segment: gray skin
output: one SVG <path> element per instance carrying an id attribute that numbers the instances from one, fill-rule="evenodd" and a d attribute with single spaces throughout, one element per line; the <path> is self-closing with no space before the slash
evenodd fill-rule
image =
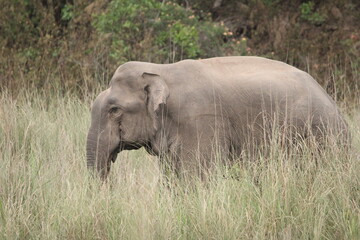
<path id="1" fill-rule="evenodd" d="M 93 103 L 91 117 L 92 121 L 87 140 L 87 164 L 89 169 L 96 169 L 103 180 L 109 173 L 111 162 L 115 162 L 118 152 L 125 150 L 131 150 L 143 147 L 151 154 L 159 156 L 161 161 L 167 161 L 178 174 L 200 175 L 219 159 L 230 159 L 238 157 L 245 151 L 254 152 L 269 141 L 275 129 L 286 139 L 291 139 L 295 136 L 307 139 L 311 135 L 319 140 L 330 133 L 340 139 L 347 137 L 347 126 L 334 102 L 310 75 L 296 68 L 281 62 L 258 57 L 221 57 L 201 60 L 186 60 L 171 64 L 156 64 L 140 62 L 128 62 L 118 68 L 112 78 L 108 89 L 102 92 Z"/>

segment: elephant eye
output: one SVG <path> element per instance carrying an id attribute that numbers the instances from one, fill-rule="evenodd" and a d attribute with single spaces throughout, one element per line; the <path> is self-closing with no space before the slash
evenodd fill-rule
<path id="1" fill-rule="evenodd" d="M 116 114 L 120 113 L 120 110 L 122 110 L 118 107 L 112 107 L 109 109 L 109 113 L 113 115 Z"/>

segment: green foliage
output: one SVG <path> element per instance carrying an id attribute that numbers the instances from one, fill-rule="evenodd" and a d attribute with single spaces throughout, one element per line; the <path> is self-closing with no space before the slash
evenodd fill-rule
<path id="1" fill-rule="evenodd" d="M 244 37 L 240 39 L 233 38 L 224 45 L 225 51 L 226 51 L 233 54 L 234 55 L 238 55 L 242 56 L 251 55 L 251 49 L 252 48 L 248 47 L 248 39 Z"/>
<path id="2" fill-rule="evenodd" d="M 309 2 L 303 3 L 300 6 L 301 18 L 315 25 L 320 25 L 324 23 L 326 19 L 326 15 L 322 14 L 317 11 L 315 11 L 315 6 L 314 2 L 310 1 Z"/>
<path id="3" fill-rule="evenodd" d="M 19 54 L 21 54 L 25 57 L 30 59 L 34 59 L 35 58 L 39 55 L 39 51 L 37 49 L 30 47 L 25 49 L 24 50 L 24 51 Z"/>
<path id="4" fill-rule="evenodd" d="M 20 39 L 28 37 L 27 33 L 32 30 L 31 18 L 29 20 L 27 14 L 16 14 L 21 11 L 22 13 L 26 12 L 27 6 L 26 2 L 21 1 L 16 3 L 13 1 L 2 1 L 4 4 L 0 13 L 0 40 L 5 44 L 9 46 L 13 46 L 18 42 L 20 42 Z M 17 4 L 16 11 L 14 11 L 15 7 L 15 4 Z M 4 10 L 6 10 L 6 15 L 4 11 Z"/>
<path id="5" fill-rule="evenodd" d="M 111 55 L 116 61 L 139 60 L 149 60 L 161 62 L 172 62 L 181 59 L 199 57 L 203 52 L 201 40 L 202 35 L 211 35 L 214 42 L 221 37 L 221 27 L 213 24 L 212 30 L 204 31 L 204 25 L 209 25 L 208 21 L 200 21 L 191 10 L 188 10 L 171 1 L 161 2 L 154 0 L 115 0 L 111 2 L 107 12 L 99 15 L 94 21 L 93 24 L 100 33 L 106 34 L 110 34 L 111 50 Z"/>
<path id="6" fill-rule="evenodd" d="M 265 5 L 269 7 L 279 4 L 282 0 L 262 0 L 262 1 Z"/>
<path id="7" fill-rule="evenodd" d="M 65 21 L 70 21 L 74 16 L 74 9 L 73 5 L 67 4 L 62 8 L 61 14 L 61 16 L 62 14 L 61 19 Z"/>
<path id="8" fill-rule="evenodd" d="M 57 1 L 47 0 L 37 1 L 29 0 L 2 1 L 0 12 L 0 43 L 1 47 L 0 68 L 0 86 L 17 92 L 20 85 L 51 89 L 55 86 L 62 86 L 64 91 L 80 91 L 91 88 L 101 82 L 107 82 L 118 65 L 129 60 L 148 61 L 162 63 L 172 62 L 186 58 L 205 58 L 217 56 L 240 55 L 259 55 L 284 61 L 301 69 L 309 71 L 326 90 L 335 89 L 332 94 L 340 99 L 351 94 L 357 96 L 359 91 L 359 36 L 358 32 L 360 16 L 356 10 L 359 4 L 352 0 L 337 1 L 335 5 L 330 1 L 323 2 L 314 0 L 296 1 L 272 0 L 223 0 L 221 6 L 213 9 L 214 1 L 200 0 L 98 0 Z M 339 81 L 331 81 L 336 74 L 329 70 L 329 64 L 343 72 Z M 330 18 L 336 8 L 339 9 L 338 19 Z M 327 22 L 326 12 L 330 16 Z M 332 85 L 339 85 L 340 89 Z"/>

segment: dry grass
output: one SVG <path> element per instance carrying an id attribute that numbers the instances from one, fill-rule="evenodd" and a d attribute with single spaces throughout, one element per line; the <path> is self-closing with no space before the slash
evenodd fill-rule
<path id="1" fill-rule="evenodd" d="M 219 166 L 219 174 L 213 175 L 207 184 L 196 182 L 190 187 L 178 182 L 177 186 L 171 187 L 163 183 L 164 177 L 159 171 L 156 159 L 141 151 L 123 152 L 113 166 L 109 182 L 103 185 L 88 176 L 85 159 L 85 140 L 90 120 L 89 107 L 91 98 L 80 101 L 77 97 L 43 96 L 38 93 L 26 92 L 15 101 L 4 93 L 0 94 L 0 239 L 360 239 L 360 111 L 348 116 L 353 136 L 353 149 L 349 156 L 336 148 L 328 148 L 323 151 L 317 165 L 310 150 L 290 157 L 275 148 L 269 158 L 260 158 L 258 162 L 245 162 L 226 170 Z"/>

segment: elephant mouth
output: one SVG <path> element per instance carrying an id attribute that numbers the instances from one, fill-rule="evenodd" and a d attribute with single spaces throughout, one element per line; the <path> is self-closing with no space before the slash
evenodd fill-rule
<path id="1" fill-rule="evenodd" d="M 136 150 L 142 147 L 144 145 L 140 143 L 130 142 L 122 142 L 121 144 L 120 142 L 118 149 L 117 147 L 117 152 L 119 152 L 123 150 Z"/>
<path id="2" fill-rule="evenodd" d="M 115 152 L 111 154 L 110 157 L 111 162 L 115 162 L 118 154 L 119 153 Z"/>
<path id="3" fill-rule="evenodd" d="M 124 150 L 136 150 L 142 147 L 143 145 L 144 144 L 136 143 L 121 142 L 114 150 L 110 155 L 109 157 L 112 162 L 116 162 L 115 161 L 117 157 L 118 153 Z"/>
<path id="4" fill-rule="evenodd" d="M 121 142 L 114 150 L 110 155 L 110 160 L 114 163 L 119 152 L 123 151 L 124 150 L 136 150 L 142 147 L 143 145 L 139 143 L 135 143 Z"/>
<path id="5" fill-rule="evenodd" d="M 115 162 L 116 159 L 118 154 L 121 150 L 120 151 L 120 146 L 119 144 L 111 154 L 110 153 L 109 159 L 113 162 Z"/>

